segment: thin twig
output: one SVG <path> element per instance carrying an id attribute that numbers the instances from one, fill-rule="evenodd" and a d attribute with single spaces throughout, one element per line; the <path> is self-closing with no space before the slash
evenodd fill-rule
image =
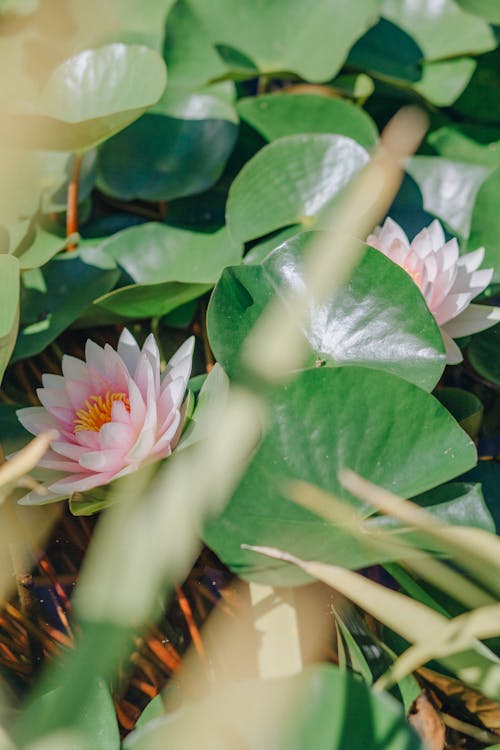
<path id="1" fill-rule="evenodd" d="M 66 230 L 66 236 L 69 237 L 73 234 L 78 232 L 78 203 L 79 181 L 83 158 L 82 154 L 76 154 L 74 160 L 71 178 L 68 186 L 67 199 Z M 68 252 L 75 250 L 77 245 L 72 244 L 67 247 Z"/>

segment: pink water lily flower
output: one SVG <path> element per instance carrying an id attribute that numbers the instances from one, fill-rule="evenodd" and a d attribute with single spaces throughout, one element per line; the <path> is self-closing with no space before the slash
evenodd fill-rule
<path id="1" fill-rule="evenodd" d="M 63 498 L 107 483 L 137 469 L 144 464 L 169 456 L 180 437 L 183 419 L 182 404 L 191 370 L 194 341 L 193 336 L 185 342 L 169 361 L 162 375 L 160 375 L 160 354 L 154 337 L 149 335 L 141 350 L 131 333 L 125 329 L 119 339 L 117 351 L 107 344 L 102 348 L 89 339 L 86 344 L 85 361 L 66 355 L 62 359 L 62 375 L 43 374 L 43 387 L 36 391 L 43 406 L 26 408 L 17 411 L 18 419 L 28 431 L 35 435 L 47 430 L 55 430 L 58 434 L 38 466 L 58 472 L 54 480 L 47 483 L 45 497 L 32 492 L 21 501 L 28 504 Z"/>
<path id="2" fill-rule="evenodd" d="M 441 224 L 436 220 L 418 233 L 410 243 L 403 229 L 392 218 L 387 218 L 382 227 L 378 227 L 366 240 L 367 244 L 379 250 L 408 273 L 419 288 L 440 329 L 445 347 L 448 364 L 455 364 L 463 360 L 459 348 L 453 340 L 489 328 L 500 319 L 500 308 L 469 303 L 488 286 L 492 278 L 493 269 L 480 269 L 484 254 L 484 247 L 459 257 L 459 247 L 455 237 L 447 242 Z"/>

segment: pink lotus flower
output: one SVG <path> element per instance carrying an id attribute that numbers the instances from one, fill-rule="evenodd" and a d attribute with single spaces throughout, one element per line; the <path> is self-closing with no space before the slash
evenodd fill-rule
<path id="1" fill-rule="evenodd" d="M 43 406 L 20 409 L 17 413 L 19 420 L 28 431 L 35 435 L 47 430 L 56 430 L 58 434 L 38 466 L 59 472 L 54 480 L 46 484 L 47 495 L 41 496 L 32 492 L 20 502 L 30 504 L 43 503 L 102 485 L 131 472 L 143 465 L 169 456 L 180 437 L 183 419 L 182 404 L 191 370 L 194 338 L 188 339 L 173 356 L 160 377 L 160 355 L 154 336 L 148 336 L 141 351 L 132 335 L 125 329 L 119 339 L 117 351 L 107 344 L 102 348 L 90 340 L 86 342 L 85 361 L 65 355 L 62 360 L 63 376 L 43 374 L 43 386 L 37 392 Z"/>
<path id="2" fill-rule="evenodd" d="M 484 256 L 484 247 L 459 257 L 459 248 L 456 238 L 446 242 L 443 230 L 439 221 L 435 220 L 415 236 L 411 243 L 402 229 L 393 219 L 387 218 L 382 227 L 378 227 L 366 240 L 367 244 L 379 250 L 408 273 L 419 288 L 440 329 L 445 347 L 448 365 L 462 361 L 462 354 L 453 339 L 481 331 L 495 324 L 500 318 L 500 308 L 470 304 L 471 300 L 484 290 L 492 279 L 493 269 L 479 269 Z"/>

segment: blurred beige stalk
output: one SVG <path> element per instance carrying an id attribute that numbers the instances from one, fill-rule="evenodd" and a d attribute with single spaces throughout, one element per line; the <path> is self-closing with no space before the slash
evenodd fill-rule
<path id="1" fill-rule="evenodd" d="M 32 508 L 23 508 L 17 505 L 18 494 L 15 489 L 19 487 L 33 487 L 36 483 L 27 475 L 36 465 L 47 449 L 54 436 L 51 432 L 39 435 L 7 462 L 0 465 L 0 601 L 7 599 L 16 585 L 22 589 L 22 578 L 30 572 L 36 561 L 38 552 L 43 545 L 54 523 L 60 515 L 61 508 L 56 506 Z M 21 605 L 23 601 L 23 594 L 21 589 Z"/>

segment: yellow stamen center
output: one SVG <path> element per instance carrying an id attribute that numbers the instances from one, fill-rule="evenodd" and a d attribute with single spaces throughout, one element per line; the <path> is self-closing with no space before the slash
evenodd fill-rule
<path id="1" fill-rule="evenodd" d="M 130 411 L 130 405 L 128 397 L 125 393 L 114 393 L 107 391 L 104 396 L 98 395 L 94 395 L 85 401 L 85 407 L 76 411 L 74 422 L 74 432 L 82 430 L 86 430 L 98 432 L 104 424 L 109 423 L 113 417 L 111 415 L 113 402 L 120 401 L 125 405 L 127 411 Z"/>

